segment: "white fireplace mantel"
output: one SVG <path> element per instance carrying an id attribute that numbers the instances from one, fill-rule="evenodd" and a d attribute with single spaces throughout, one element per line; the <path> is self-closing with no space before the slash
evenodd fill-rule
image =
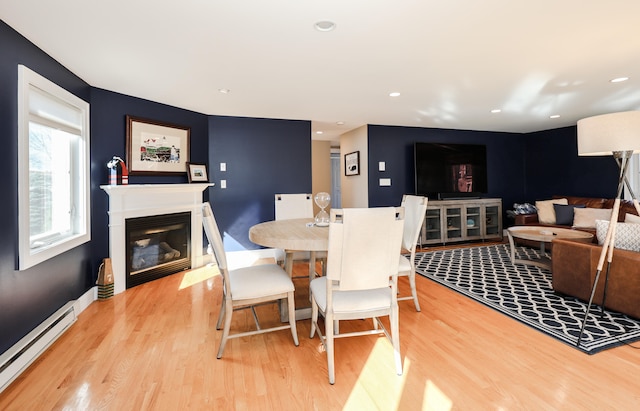
<path id="1" fill-rule="evenodd" d="M 126 290 L 126 240 L 125 223 L 126 219 L 174 213 L 191 212 L 191 267 L 195 268 L 204 265 L 202 234 L 202 192 L 214 184 L 208 183 L 193 183 L 191 184 L 142 184 L 120 185 L 106 185 L 100 186 L 109 196 L 109 251 L 114 277 L 114 295 Z"/>

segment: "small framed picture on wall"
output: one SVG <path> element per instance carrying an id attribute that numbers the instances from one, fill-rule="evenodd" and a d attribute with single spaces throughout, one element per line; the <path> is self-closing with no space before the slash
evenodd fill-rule
<path id="1" fill-rule="evenodd" d="M 206 165 L 204 164 L 187 163 L 188 173 L 188 177 L 189 183 L 196 182 L 208 182 L 208 179 Z"/>
<path id="2" fill-rule="evenodd" d="M 360 174 L 359 165 L 359 150 L 351 153 L 345 154 L 344 158 L 345 166 L 345 176 L 351 176 Z"/>

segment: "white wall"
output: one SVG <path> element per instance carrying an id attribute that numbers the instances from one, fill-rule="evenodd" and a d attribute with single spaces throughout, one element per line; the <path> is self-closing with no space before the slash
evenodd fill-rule
<path id="1" fill-rule="evenodd" d="M 320 192 L 324 192 L 331 193 L 331 141 L 312 141 L 312 192 L 314 196 Z M 320 211 L 314 200 L 314 215 Z M 328 213 L 329 209 L 326 210 Z"/>
<path id="2" fill-rule="evenodd" d="M 365 208 L 369 206 L 368 201 L 368 127 L 365 125 L 340 136 L 341 166 L 341 172 L 342 208 Z M 353 176 L 344 176 L 344 156 L 355 151 L 359 151 L 360 163 L 359 161 L 360 174 Z"/>

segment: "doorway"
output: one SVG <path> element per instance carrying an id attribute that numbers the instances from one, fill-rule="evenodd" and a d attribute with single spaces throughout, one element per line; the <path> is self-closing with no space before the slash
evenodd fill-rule
<path id="1" fill-rule="evenodd" d="M 331 161 L 331 208 L 341 208 L 341 174 L 340 151 L 335 152 L 333 148 L 330 155 Z"/>

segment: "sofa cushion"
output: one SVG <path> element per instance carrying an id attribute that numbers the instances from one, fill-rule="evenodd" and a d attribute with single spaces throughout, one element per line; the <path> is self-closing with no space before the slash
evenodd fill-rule
<path id="1" fill-rule="evenodd" d="M 627 223 L 633 223 L 640 224 L 640 216 L 635 215 L 630 213 L 626 213 L 624 222 Z"/>
<path id="2" fill-rule="evenodd" d="M 640 251 L 640 224 L 628 223 L 617 223 L 614 247 L 615 248 L 632 251 Z M 598 244 L 603 245 L 609 225 L 610 222 L 606 220 L 596 220 L 596 235 L 598 240 Z"/>
<path id="3" fill-rule="evenodd" d="M 553 206 L 555 204 L 561 204 L 566 205 L 569 203 L 565 197 L 561 199 L 557 199 L 537 201 L 536 200 L 535 205 L 538 211 L 538 219 L 540 223 L 545 224 L 556 224 L 556 219 L 555 212 Z"/>
<path id="4" fill-rule="evenodd" d="M 566 205 L 560 204 L 553 204 L 555 215 L 557 225 L 565 225 L 572 226 L 574 218 L 574 208 L 583 208 L 587 207 L 583 204 L 570 204 Z"/>
<path id="5" fill-rule="evenodd" d="M 610 220 L 612 211 L 612 209 L 608 209 L 590 208 L 574 208 L 574 217 L 573 226 L 577 228 L 596 228 L 596 223 L 595 225 L 596 220 Z"/>

